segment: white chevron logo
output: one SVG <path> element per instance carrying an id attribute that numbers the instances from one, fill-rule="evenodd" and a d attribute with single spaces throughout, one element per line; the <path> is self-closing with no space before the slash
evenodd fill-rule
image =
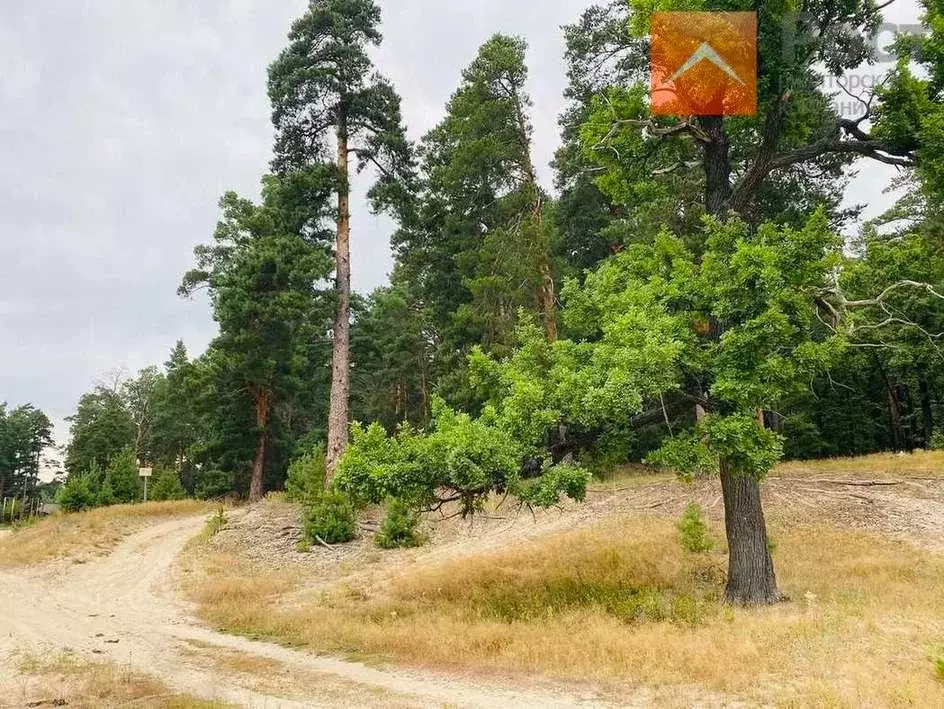
<path id="1" fill-rule="evenodd" d="M 667 80 L 667 83 L 674 81 L 691 69 L 700 62 L 704 60 L 713 64 L 739 83 L 745 86 L 745 83 L 722 57 L 707 42 L 703 42 L 678 70 Z"/>

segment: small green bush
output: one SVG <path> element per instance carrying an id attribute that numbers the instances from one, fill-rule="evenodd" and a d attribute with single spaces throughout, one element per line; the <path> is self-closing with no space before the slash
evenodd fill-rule
<path id="1" fill-rule="evenodd" d="M 217 512 L 207 520 L 206 526 L 204 531 L 204 535 L 206 538 L 210 538 L 214 536 L 225 527 L 228 522 L 228 519 L 222 506 L 220 506 Z"/>
<path id="2" fill-rule="evenodd" d="M 324 491 L 326 475 L 326 460 L 324 448 L 320 446 L 293 461 L 289 466 L 286 484 L 286 499 L 291 502 L 312 502 Z"/>
<path id="3" fill-rule="evenodd" d="M 156 501 L 163 501 L 180 500 L 185 499 L 187 495 L 176 472 L 171 470 L 165 470 L 158 473 L 155 478 L 153 486 L 149 489 L 148 494 L 149 500 Z"/>
<path id="4" fill-rule="evenodd" d="M 111 501 L 106 504 L 119 503 L 133 503 L 141 500 L 141 483 L 134 448 L 127 447 L 114 457 L 106 469 L 103 486 L 108 485 L 111 491 Z"/>
<path id="5" fill-rule="evenodd" d="M 419 522 L 419 514 L 406 502 L 397 498 L 391 498 L 387 505 L 386 515 L 379 531 L 375 538 L 376 543 L 382 548 L 388 549 L 399 548 L 407 548 L 420 546 L 425 540 L 417 530 Z"/>
<path id="6" fill-rule="evenodd" d="M 689 503 L 677 525 L 682 546 L 685 550 L 694 553 L 704 553 L 712 550 L 713 544 L 709 536 L 707 527 L 702 517 L 701 507 L 696 503 Z"/>
<path id="7" fill-rule="evenodd" d="M 943 656 L 938 657 L 935 664 L 936 670 L 937 675 L 940 680 L 944 681 L 944 654 Z"/>
<path id="8" fill-rule="evenodd" d="M 342 493 L 322 491 L 312 500 L 305 516 L 304 529 L 304 537 L 312 543 L 316 541 L 329 544 L 349 542 L 355 538 L 357 528 L 354 508 L 349 498 Z"/>
<path id="9" fill-rule="evenodd" d="M 76 512 L 96 506 L 98 497 L 95 491 L 92 476 L 87 473 L 70 477 L 63 486 L 58 496 L 58 503 L 65 512 Z"/>

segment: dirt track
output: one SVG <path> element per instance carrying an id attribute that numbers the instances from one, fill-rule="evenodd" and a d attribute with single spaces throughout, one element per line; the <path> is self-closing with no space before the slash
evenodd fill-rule
<path id="1" fill-rule="evenodd" d="M 69 650 L 84 658 L 103 660 L 159 678 L 176 691 L 251 707 L 508 707 L 544 707 L 603 706 L 601 695 L 547 684 L 504 683 L 493 678 L 480 679 L 393 669 L 382 669 L 219 633 L 194 620 L 190 608 L 176 597 L 173 579 L 177 555 L 204 525 L 204 516 L 158 523 L 125 539 L 110 555 L 72 566 L 67 563 L 0 573 L 0 708 L 25 706 L 24 683 L 16 675 L 15 651 L 40 652 Z M 774 478 L 764 488 L 772 517 L 794 522 L 813 516 L 906 539 L 939 553 L 944 553 L 944 480 L 903 481 L 864 487 L 852 482 Z M 699 499 L 710 516 L 720 515 L 720 494 L 713 480 L 685 489 L 672 482 L 656 482 L 624 489 L 597 489 L 586 504 L 534 519 L 529 516 L 492 524 L 480 534 L 445 535 L 439 544 L 413 552 L 430 562 L 442 556 L 491 548 L 499 543 L 590 523 L 602 514 L 653 512 L 676 517 L 688 498 Z M 226 532 L 213 537 L 249 553 L 269 539 L 286 548 L 265 547 L 265 556 L 286 563 L 297 556 L 291 536 L 267 530 L 265 523 L 285 526 L 272 508 L 235 512 Z M 658 701 L 658 692 L 639 688 L 619 696 L 619 706 L 650 706 Z M 245 660 L 242 672 L 213 661 L 228 654 Z M 335 552 L 307 556 L 313 563 L 320 556 L 338 565 Z M 710 707 L 723 703 L 702 694 L 697 704 Z M 318 568 L 312 579 L 330 577 L 329 568 Z"/>
<path id="2" fill-rule="evenodd" d="M 187 608 L 174 598 L 169 581 L 174 562 L 182 547 L 202 528 L 204 517 L 160 523 L 128 538 L 109 556 L 56 573 L 49 571 L 0 572 L 3 604 L 0 624 L 0 706 L 22 707 L 27 697 L 17 697 L 16 680 L 2 681 L 14 673 L 15 662 L 10 653 L 24 650 L 33 652 L 69 650 L 92 659 L 108 660 L 120 666 L 159 677 L 175 690 L 210 699 L 219 699 L 250 707 L 285 708 L 356 706 L 566 707 L 595 705 L 593 700 L 475 684 L 447 677 L 373 668 L 362 664 L 312 655 L 278 646 L 214 632 L 191 620 Z M 242 687 L 231 673 L 221 673 L 187 656 L 187 646 L 231 651 L 275 661 L 293 670 L 318 675 L 318 681 L 306 683 L 311 695 L 289 699 L 253 689 L 250 676 Z"/>

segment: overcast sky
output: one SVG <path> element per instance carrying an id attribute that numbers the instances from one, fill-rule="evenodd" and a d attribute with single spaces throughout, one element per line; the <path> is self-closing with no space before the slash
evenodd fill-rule
<path id="1" fill-rule="evenodd" d="M 0 373 L 0 402 L 36 404 L 55 420 L 60 441 L 68 431 L 62 419 L 72 413 L 81 394 L 118 367 L 130 372 L 164 360 L 174 342 L 181 337 L 193 354 L 201 353 L 215 332 L 207 301 L 184 301 L 174 294 L 181 275 L 190 267 L 193 246 L 209 239 L 216 221 L 218 196 L 230 188 L 254 198 L 270 157 L 271 137 L 265 68 L 282 47 L 291 21 L 305 10 L 306 0 L 43 0 L 0 0 Z M 494 32 L 518 33 L 528 39 L 537 161 L 548 186 L 564 85 L 562 24 L 573 22 L 591 2 L 583 0 L 512 1 L 508 0 L 382 0 L 385 42 L 375 56 L 379 67 L 400 90 L 411 138 L 417 139 L 440 119 L 444 105 L 478 46 Z M 384 282 L 391 265 L 388 241 L 393 225 L 371 215 L 359 198 L 353 218 L 353 277 L 355 288 L 364 292 Z M 853 201 L 879 203 L 887 173 L 869 168 L 854 186 Z M 916 13 L 912 0 L 890 8 L 896 22 L 913 21 Z"/>

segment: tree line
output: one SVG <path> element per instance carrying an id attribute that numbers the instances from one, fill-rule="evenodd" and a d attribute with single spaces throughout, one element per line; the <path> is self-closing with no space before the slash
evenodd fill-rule
<path id="1" fill-rule="evenodd" d="M 368 50 L 381 42 L 379 7 L 371 0 L 315 0 L 290 30 L 287 46 L 270 66 L 268 86 L 275 137 L 271 167 L 256 201 L 228 192 L 213 239 L 195 250 L 195 267 L 182 278 L 181 295 L 207 290 L 219 332 L 206 352 L 192 360 L 179 342 L 162 369 L 148 368 L 113 391 L 101 387 L 81 398 L 65 467 L 100 491 L 115 459 L 133 456 L 168 471 L 186 493 L 207 496 L 234 493 L 255 499 L 284 485 L 290 464 L 323 450 L 323 484 L 357 505 L 391 499 L 412 511 L 454 504 L 472 514 L 496 491 L 530 505 L 552 506 L 564 495 L 580 500 L 589 476 L 643 458 L 689 476 L 720 475 L 730 556 L 727 598 L 757 604 L 779 598 L 759 493 L 760 482 L 781 456 L 810 457 L 944 444 L 944 380 L 938 372 L 944 320 L 941 197 L 944 186 L 944 65 L 940 7 L 929 1 L 923 7 L 928 34 L 895 39 L 896 63 L 850 118 L 830 94 L 836 79 L 870 61 L 882 12 L 871 0 L 823 1 L 801 16 L 784 6 L 709 2 L 701 9 L 758 10 L 758 115 L 655 117 L 648 108 L 649 2 L 633 0 L 592 7 L 563 30 L 568 79 L 553 191 L 540 184 L 535 167 L 525 39 L 498 34 L 487 40 L 464 70 L 438 124 L 415 144 L 408 137 L 395 87 L 374 68 Z M 368 180 L 371 207 L 397 219 L 390 284 L 364 297 L 351 291 L 350 249 L 359 228 L 350 208 L 351 184 Z M 895 166 L 904 198 L 849 239 L 861 209 L 842 206 L 855 164 L 869 160 Z M 805 38 L 786 47 L 784 36 Z"/>

